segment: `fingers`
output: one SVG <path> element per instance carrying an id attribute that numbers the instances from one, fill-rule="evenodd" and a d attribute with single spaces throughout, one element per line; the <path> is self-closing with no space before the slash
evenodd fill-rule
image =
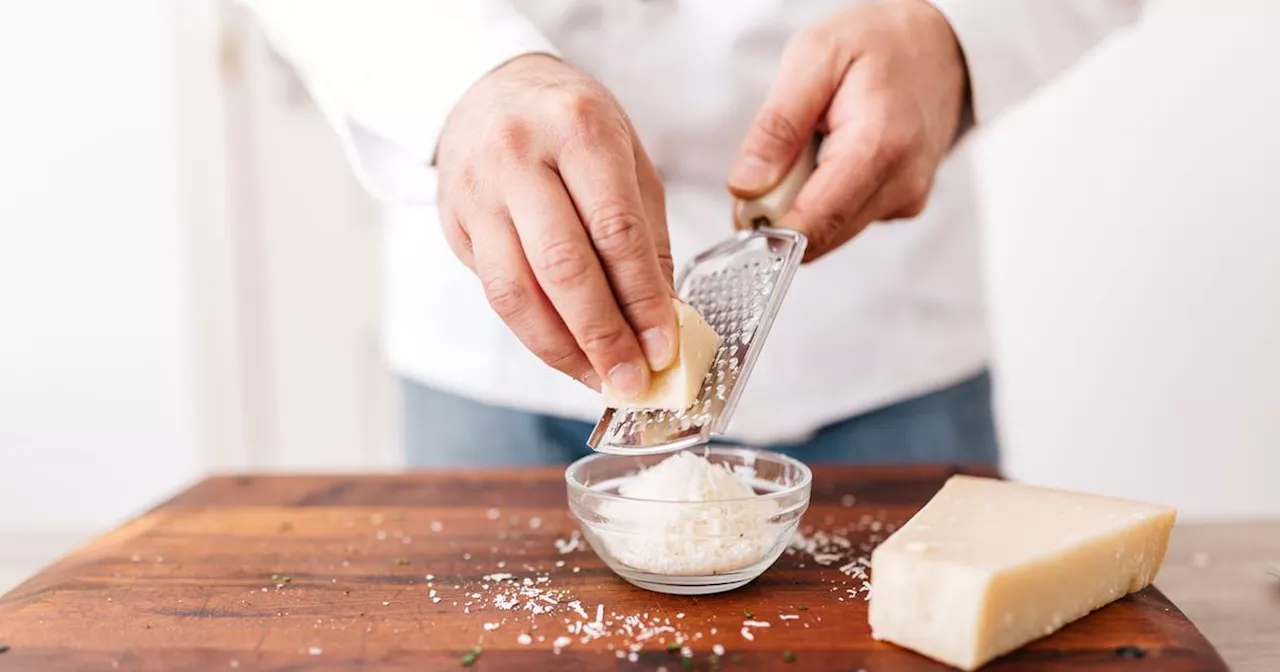
<path id="1" fill-rule="evenodd" d="M 805 256 L 805 262 L 819 258 L 850 239 L 866 226 L 866 222 L 857 222 L 856 217 L 882 186 L 891 166 L 882 164 L 881 157 L 868 137 L 876 132 L 873 127 L 880 122 L 868 119 L 863 122 L 844 126 L 826 138 L 820 152 L 818 166 L 798 195 L 792 209 L 778 225 L 804 232 L 809 241 Z"/>
<path id="2" fill-rule="evenodd" d="M 909 121 L 908 111 L 890 95 L 892 85 L 863 58 L 850 66 L 826 116 L 831 128 L 820 149 L 817 168 L 797 197 L 792 210 L 779 225 L 805 232 L 810 240 L 805 257 L 806 263 L 818 259 L 851 239 L 873 221 L 919 214 L 931 186 L 933 171 L 929 162 L 923 161 L 918 150 L 921 140 L 920 128 Z"/>
<path id="3" fill-rule="evenodd" d="M 469 223 L 473 269 L 482 282 L 486 297 L 493 308 L 525 346 L 543 361 L 595 390 L 600 392 L 600 380 L 591 363 L 578 345 L 574 337 L 540 287 L 526 258 L 517 234 L 506 211 L 502 211 Z"/>
<path id="4" fill-rule="evenodd" d="M 816 168 L 779 225 L 805 232 L 809 240 L 805 261 L 814 261 L 852 238 L 872 221 L 915 216 L 923 209 L 939 157 L 925 151 L 930 128 L 922 121 L 924 108 L 915 98 L 902 94 L 905 83 L 883 43 L 886 35 L 869 27 L 869 9 L 848 9 L 791 41 L 783 58 L 777 80 L 748 134 L 729 177 L 730 190 L 740 199 L 756 199 L 775 188 L 818 128 L 826 135 Z"/>
<path id="5" fill-rule="evenodd" d="M 665 209 L 665 193 L 661 179 L 642 146 L 637 141 L 635 155 L 638 180 L 641 196 L 661 271 L 661 276 L 666 283 L 670 297 L 675 297 L 674 282 L 674 265 L 671 249 Z M 658 364 L 654 370 L 660 370 L 676 360 L 679 354 L 678 323 L 669 326 L 672 336 L 668 364 Z"/>
<path id="6" fill-rule="evenodd" d="M 633 398 L 649 388 L 651 369 L 666 368 L 675 360 L 678 334 L 661 182 L 635 140 L 633 129 L 613 97 L 585 74 L 559 61 L 514 61 L 486 77 L 471 93 L 479 102 L 471 114 L 453 114 L 452 137 L 480 137 L 480 143 L 442 142 L 438 155 L 442 178 L 442 212 L 446 237 L 457 257 L 480 273 L 494 306 L 526 345 L 562 370 L 578 376 L 582 358 L 615 393 Z M 489 214 L 489 202 L 500 204 L 499 215 Z M 478 211 L 484 232 L 471 224 Z"/>
<path id="7" fill-rule="evenodd" d="M 464 265 L 474 273 L 476 269 L 473 250 L 473 242 L 462 223 L 452 211 L 441 207 L 440 215 L 442 230 L 447 243 L 454 254 Z"/>
<path id="8" fill-rule="evenodd" d="M 728 187 L 737 198 L 750 199 L 758 198 L 778 184 L 812 136 L 824 112 L 830 103 L 852 58 L 840 41 L 828 38 L 823 32 L 809 31 L 791 42 L 783 56 L 775 83 L 747 133 L 729 174 Z"/>
<path id="9" fill-rule="evenodd" d="M 505 177 L 508 204 L 521 246 L 538 284 L 593 367 L 613 389 L 626 396 L 635 397 L 648 388 L 651 376 L 641 346 L 619 305 L 591 238 L 583 227 L 562 181 L 550 167 L 544 165 L 510 172 Z"/>
<path id="10" fill-rule="evenodd" d="M 666 216 L 665 191 L 660 177 L 642 146 L 637 142 L 635 146 L 635 159 L 641 198 L 663 277 L 671 288 L 671 296 L 675 296 L 674 287 L 674 265 L 670 247 L 669 233 Z"/>
<path id="11" fill-rule="evenodd" d="M 818 259 L 847 242 L 872 223 L 917 217 L 924 211 L 932 185 L 932 173 L 914 162 L 888 160 L 871 151 L 849 151 L 855 148 L 865 148 L 864 139 L 855 134 L 837 137 L 837 144 L 823 146 L 831 148 L 831 157 L 816 172 L 797 199 L 796 205 L 781 225 L 806 232 L 809 242 L 804 261 L 809 262 Z M 849 189 L 850 184 L 861 185 L 856 189 Z"/>
<path id="12" fill-rule="evenodd" d="M 660 225 L 650 221 L 649 211 L 660 207 L 654 200 L 660 187 L 650 165 L 642 169 L 637 164 L 637 154 L 625 121 L 613 127 L 606 118 L 579 125 L 577 141 L 566 144 L 557 161 L 560 176 L 600 262 L 618 306 L 638 337 L 648 366 L 655 370 L 665 369 L 675 360 L 678 334 L 671 279 L 660 258 L 669 255 L 669 242 L 656 240 L 655 235 L 665 235 L 665 216 Z M 645 177 L 648 206 L 641 191 L 639 173 L 648 173 Z"/>

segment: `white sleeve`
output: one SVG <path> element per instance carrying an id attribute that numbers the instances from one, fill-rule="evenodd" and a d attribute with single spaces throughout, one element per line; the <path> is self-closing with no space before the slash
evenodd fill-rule
<path id="1" fill-rule="evenodd" d="M 964 53 L 969 73 L 973 122 L 985 124 L 1028 96 L 1039 86 L 1066 69 L 1114 30 L 1135 21 L 1142 12 L 1143 0 L 933 0 L 934 4 L 948 19 Z"/>
<path id="2" fill-rule="evenodd" d="M 431 165 L 439 135 L 452 108 L 474 82 L 512 58 L 529 53 L 559 54 L 528 20 L 502 0 L 238 0 L 252 10 L 271 46 L 293 67 L 326 118 L 335 129 L 363 186 L 379 199 L 393 204 L 421 204 L 435 201 L 435 174 Z"/>

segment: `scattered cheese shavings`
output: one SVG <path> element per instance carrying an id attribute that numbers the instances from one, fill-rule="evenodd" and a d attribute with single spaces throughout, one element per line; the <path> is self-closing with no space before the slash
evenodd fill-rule
<path id="1" fill-rule="evenodd" d="M 538 550 L 528 530 L 550 526 L 535 516 L 523 519 L 527 526 L 521 531 L 521 517 L 507 516 L 495 507 L 486 512 L 486 517 L 497 522 L 497 536 L 517 545 L 513 555 L 528 555 L 528 559 L 489 560 L 496 570 L 477 579 L 474 574 L 443 579 L 438 590 L 434 585 L 435 575 L 426 574 L 426 597 L 440 606 L 443 592 L 453 585 L 453 609 L 490 618 L 482 623 L 484 631 L 515 630 L 514 640 L 518 645 L 548 647 L 556 654 L 575 644 L 601 646 L 621 659 L 637 662 L 654 648 L 679 653 L 685 666 L 708 655 L 714 668 L 726 651 L 726 645 L 716 641 L 718 629 L 709 627 L 710 642 L 684 612 L 609 613 L 604 604 L 596 603 L 594 613 L 567 586 L 577 585 L 582 568 L 566 562 L 564 555 L 589 548 L 580 530 L 569 530 L 566 537 L 553 540 L 557 554 Z M 870 598 L 869 554 L 895 527 L 864 513 L 856 523 L 849 519 L 844 527 L 835 526 L 834 516 L 824 520 L 824 531 L 805 526 L 794 534 L 785 552 L 808 564 L 834 569 L 824 579 L 838 595 L 847 593 L 850 603 L 853 597 Z M 823 619 L 801 619 L 800 613 L 808 608 L 784 603 L 772 606 L 779 621 L 802 620 L 805 628 Z M 768 621 L 754 619 L 748 611 L 739 632 L 746 641 L 755 641 L 758 630 L 772 627 Z M 478 545 L 469 548 L 483 558 L 481 547 L 496 555 L 500 546 Z M 470 560 L 473 553 L 454 547 L 464 560 Z M 443 522 L 435 521 L 432 529 L 443 530 Z M 407 539 L 398 529 L 390 536 Z M 666 543 L 666 536 L 659 538 L 660 546 Z M 761 605 L 756 611 L 764 612 L 768 607 Z"/>
<path id="2" fill-rule="evenodd" d="M 573 530 L 568 540 L 562 539 L 556 539 L 555 544 L 557 549 L 560 554 L 567 554 L 582 548 L 582 540 L 580 530 Z"/>

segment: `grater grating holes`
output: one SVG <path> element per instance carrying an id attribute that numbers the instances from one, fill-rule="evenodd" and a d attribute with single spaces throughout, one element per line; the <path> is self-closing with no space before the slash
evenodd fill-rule
<path id="1" fill-rule="evenodd" d="M 773 231 L 748 234 L 704 253 L 687 266 L 677 286 L 681 300 L 693 307 L 722 338 L 722 343 L 693 403 L 683 411 L 611 408 L 601 420 L 588 443 L 594 448 L 611 447 L 607 452 L 627 452 L 680 444 L 686 446 L 707 440 L 711 432 L 721 431 L 737 400 L 739 377 L 748 374 L 749 362 L 754 359 L 752 342 L 760 340 L 757 332 L 766 319 L 771 320 L 780 299 L 777 295 L 788 283 L 803 253 L 804 239 L 788 232 Z"/>
<path id="2" fill-rule="evenodd" d="M 651 411 L 628 409 L 619 430 L 629 432 L 657 425 L 677 426 L 682 430 L 700 427 L 711 420 L 712 398 L 722 402 L 727 399 L 730 382 L 735 379 L 741 365 L 739 351 L 752 340 L 785 260 L 779 255 L 757 254 L 735 266 L 726 266 L 692 278 L 686 300 L 724 340 L 699 394 L 699 401 L 683 412 Z"/>

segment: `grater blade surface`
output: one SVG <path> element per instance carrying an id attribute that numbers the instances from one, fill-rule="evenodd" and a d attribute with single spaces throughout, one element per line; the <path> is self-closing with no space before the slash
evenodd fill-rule
<path id="1" fill-rule="evenodd" d="M 767 227 L 740 232 L 732 238 L 698 255 L 683 269 L 675 287 L 680 299 L 695 309 L 724 340 L 694 404 L 684 411 L 637 409 L 606 409 L 587 442 L 597 452 L 624 454 L 648 454 L 673 451 L 708 442 L 713 434 L 723 434 L 742 395 L 743 387 L 755 363 L 793 277 L 804 255 L 807 240 L 801 232 Z"/>

